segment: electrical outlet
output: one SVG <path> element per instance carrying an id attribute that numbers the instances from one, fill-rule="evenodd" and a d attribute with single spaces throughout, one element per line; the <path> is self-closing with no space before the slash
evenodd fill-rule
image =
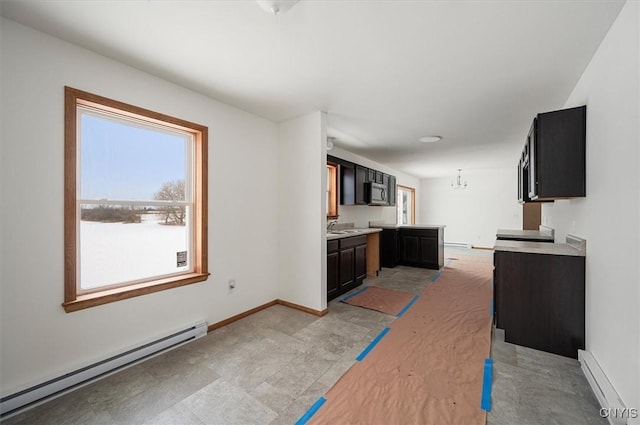
<path id="1" fill-rule="evenodd" d="M 235 289 L 236 285 L 236 280 L 234 279 L 230 279 L 228 282 L 228 293 L 232 293 Z"/>

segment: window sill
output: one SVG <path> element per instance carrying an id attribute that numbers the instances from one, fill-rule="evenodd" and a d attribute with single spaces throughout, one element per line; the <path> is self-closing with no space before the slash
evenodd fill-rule
<path id="1" fill-rule="evenodd" d="M 148 294 L 204 281 L 208 279 L 209 273 L 192 273 L 169 278 L 148 282 L 86 294 L 78 295 L 75 300 L 63 303 L 62 305 L 67 313 L 126 299 Z"/>

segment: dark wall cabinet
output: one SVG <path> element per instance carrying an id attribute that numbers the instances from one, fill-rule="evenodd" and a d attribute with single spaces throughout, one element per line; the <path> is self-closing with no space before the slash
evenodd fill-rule
<path id="1" fill-rule="evenodd" d="M 355 190 L 354 188 L 355 196 L 355 205 L 365 205 L 367 204 L 366 200 L 365 185 L 368 179 L 368 174 L 370 170 L 366 168 L 359 165 L 355 165 Z"/>
<path id="2" fill-rule="evenodd" d="M 396 206 L 397 189 L 396 188 L 396 177 L 391 175 L 389 175 L 387 185 L 388 189 L 388 193 L 389 205 L 392 206 Z"/>
<path id="3" fill-rule="evenodd" d="M 518 164 L 518 198 L 519 202 L 540 201 L 551 201 L 557 199 L 573 198 L 586 196 L 586 106 L 579 107 L 538 114 L 534 119 L 529 132 L 525 146 Z"/>
<path id="4" fill-rule="evenodd" d="M 392 268 L 399 264 L 416 267 L 435 269 L 440 269 L 444 264 L 444 232 L 442 228 L 424 229 L 401 228 L 399 229 L 383 229 L 381 240 L 381 266 Z"/>
<path id="5" fill-rule="evenodd" d="M 512 343 L 577 359 L 578 349 L 585 349 L 585 257 L 538 254 L 503 251 L 495 251 L 494 256 L 494 317 L 497 327 L 505 330 L 505 342 Z"/>
<path id="6" fill-rule="evenodd" d="M 339 201 L 341 205 L 367 205 L 367 197 L 365 191 L 365 183 L 378 183 L 383 184 L 387 187 L 388 193 L 388 206 L 396 206 L 396 177 L 339 158 L 327 155 L 327 160 L 339 166 L 339 189 L 340 197 Z"/>
<path id="7" fill-rule="evenodd" d="M 327 241 L 327 299 L 330 300 L 348 291 L 361 284 L 366 275 L 366 250 L 367 238 L 365 234 L 359 236 Z"/>

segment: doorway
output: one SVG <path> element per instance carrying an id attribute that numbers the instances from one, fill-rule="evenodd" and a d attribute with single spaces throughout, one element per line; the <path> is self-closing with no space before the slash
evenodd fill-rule
<path id="1" fill-rule="evenodd" d="M 397 185 L 397 224 L 415 224 L 415 189 L 413 188 L 400 185 Z"/>

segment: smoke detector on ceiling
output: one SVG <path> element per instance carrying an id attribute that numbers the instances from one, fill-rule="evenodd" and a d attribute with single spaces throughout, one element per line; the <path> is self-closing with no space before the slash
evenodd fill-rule
<path id="1" fill-rule="evenodd" d="M 275 16 L 279 13 L 283 13 L 292 8 L 299 0 L 256 0 L 260 7 L 269 13 Z"/>

